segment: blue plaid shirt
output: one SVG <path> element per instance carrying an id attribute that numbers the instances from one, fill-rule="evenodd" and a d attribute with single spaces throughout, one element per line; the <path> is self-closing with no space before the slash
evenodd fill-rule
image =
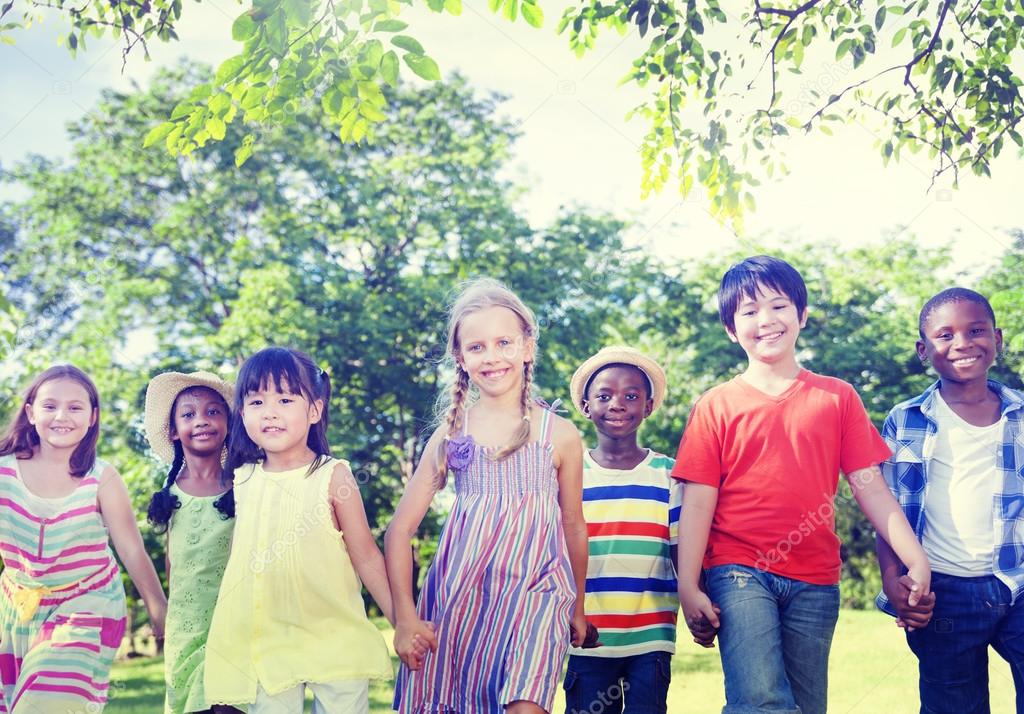
<path id="1" fill-rule="evenodd" d="M 996 467 L 1003 483 L 993 500 L 993 526 L 997 544 L 992 555 L 993 574 L 1009 588 L 1014 602 L 1024 591 L 1024 394 L 991 380 L 987 386 L 1001 397 L 1001 415 L 1006 419 L 1001 446 L 996 458 Z M 924 502 L 927 485 L 927 475 L 934 450 L 937 429 L 934 394 L 939 385 L 937 381 L 917 397 L 902 403 L 893 408 L 884 422 L 882 435 L 894 454 L 880 466 L 887 483 L 920 541 L 926 521 Z M 882 592 L 876 600 L 877 607 L 891 614 L 895 612 Z"/>

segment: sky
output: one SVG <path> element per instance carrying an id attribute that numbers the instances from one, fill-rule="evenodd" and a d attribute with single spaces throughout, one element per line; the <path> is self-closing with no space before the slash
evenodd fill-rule
<path id="1" fill-rule="evenodd" d="M 509 176 L 530 189 L 520 198 L 520 207 L 535 225 L 544 225 L 566 204 L 609 211 L 632 222 L 628 239 L 667 257 L 694 257 L 735 246 L 738 236 L 708 215 L 706 197 L 697 190 L 685 201 L 672 183 L 660 194 L 641 201 L 639 145 L 645 126 L 642 120 L 625 121 L 626 113 L 644 97 L 642 88 L 618 84 L 641 46 L 639 38 L 606 33 L 594 50 L 578 60 L 569 49 L 567 37 L 554 33 L 561 6 L 548 3 L 545 27 L 535 30 L 521 21 L 514 24 L 490 13 L 483 2 L 469 0 L 461 17 L 439 16 L 417 8 L 404 14 L 410 33 L 419 39 L 445 72 L 460 71 L 481 91 L 495 91 L 508 97 L 501 109 L 521 130 Z M 790 174 L 755 188 L 758 210 L 746 217 L 744 237 L 766 239 L 770 245 L 808 239 L 847 247 L 877 244 L 908 232 L 928 247 L 951 243 L 958 268 L 975 275 L 1011 244 L 1005 230 L 1019 225 L 1018 196 L 1024 173 L 1021 160 L 1009 150 L 993 165 L 993 179 L 964 175 L 957 191 L 941 182 L 929 192 L 932 165 L 923 152 L 884 168 L 877 148 L 875 128 L 852 121 L 829 137 L 819 133 L 792 137 L 782 146 Z M 145 62 L 140 51 L 130 56 L 123 70 L 120 45 L 112 38 L 92 39 L 88 50 L 72 60 L 58 43 L 61 27 L 56 17 L 13 35 L 16 44 L 0 46 L 0 164 L 8 165 L 34 153 L 60 157 L 69 149 L 63 126 L 87 112 L 103 87 L 144 86 L 155 70 L 185 56 L 216 65 L 239 49 L 230 37 L 230 24 L 244 6 L 230 0 L 185 4 L 178 43 L 151 45 L 153 61 Z M 798 84 L 789 86 L 790 102 L 807 102 L 807 87 L 827 88 L 858 78 L 832 61 L 806 62 Z"/>

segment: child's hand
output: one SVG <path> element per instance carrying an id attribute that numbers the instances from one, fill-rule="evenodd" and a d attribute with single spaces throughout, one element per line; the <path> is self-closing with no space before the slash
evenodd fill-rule
<path id="1" fill-rule="evenodd" d="M 931 618 L 935 603 L 935 594 L 930 592 L 921 595 L 922 588 L 910 575 L 906 574 L 895 578 L 883 578 L 883 590 L 897 612 L 896 625 L 909 631 L 926 627 Z"/>
<path id="2" fill-rule="evenodd" d="M 583 614 L 574 614 L 570 624 L 570 641 L 573 647 L 586 648 L 595 648 L 603 645 L 599 640 L 599 633 L 596 627 L 587 621 Z"/>
<path id="3" fill-rule="evenodd" d="M 911 580 L 911 591 L 908 601 L 911 606 L 916 606 L 922 598 L 927 598 L 930 592 L 931 571 L 929 561 L 925 560 L 920 564 L 909 566 L 907 575 Z"/>
<path id="4" fill-rule="evenodd" d="M 421 668 L 425 657 L 428 650 L 432 652 L 437 650 L 437 640 L 432 623 L 417 619 L 405 622 L 399 621 L 395 626 L 394 644 L 396 652 L 400 658 L 411 670 L 416 671 Z"/>
<path id="5" fill-rule="evenodd" d="M 158 640 L 163 640 L 165 632 L 165 622 L 167 610 L 166 600 L 147 608 L 154 637 Z"/>
<path id="6" fill-rule="evenodd" d="M 688 628 L 696 643 L 707 648 L 714 647 L 714 640 L 720 625 L 719 615 L 721 609 L 712 603 L 706 594 L 698 589 L 692 591 L 680 589 L 680 598 L 684 616 Z"/>

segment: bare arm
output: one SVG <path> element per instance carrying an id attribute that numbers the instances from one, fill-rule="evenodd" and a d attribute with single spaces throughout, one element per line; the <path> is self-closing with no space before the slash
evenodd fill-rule
<path id="1" fill-rule="evenodd" d="M 155 635 L 162 638 L 167 606 L 166 598 L 152 562 L 146 552 L 131 505 L 129 494 L 121 477 L 111 466 L 102 475 L 98 493 L 98 506 L 108 529 L 114 548 L 145 603 Z"/>
<path id="2" fill-rule="evenodd" d="M 847 476 L 853 494 L 861 509 L 875 528 L 879 537 L 889 545 L 897 558 L 908 567 L 908 574 L 920 588 L 910 595 L 910 605 L 916 605 L 919 599 L 930 592 L 931 569 L 926 556 L 914 532 L 888 487 L 878 466 L 874 465 L 853 472 Z"/>
<path id="3" fill-rule="evenodd" d="M 582 645 L 587 631 L 585 616 L 585 593 L 588 562 L 588 541 L 587 528 L 583 513 L 582 498 L 583 446 L 578 430 L 567 420 L 559 418 L 554 425 L 552 440 L 556 451 L 559 489 L 558 496 L 564 534 L 577 594 L 572 626 L 572 644 L 577 647 Z"/>
<path id="4" fill-rule="evenodd" d="M 392 601 L 384 559 L 370 530 L 357 483 L 350 469 L 344 464 L 337 464 L 332 475 L 330 487 L 330 501 L 352 563 L 360 579 L 390 623 L 394 624 Z"/>
<path id="5" fill-rule="evenodd" d="M 431 650 L 436 650 L 436 638 L 430 625 L 419 620 L 412 593 L 412 541 L 433 499 L 435 492 L 436 450 L 444 437 L 444 429 L 437 429 L 428 441 L 422 457 L 397 506 L 385 536 L 385 561 L 392 595 L 395 630 L 395 649 L 405 664 L 415 670 L 422 666 L 422 655 L 414 643 L 418 637 L 424 640 Z"/>
<path id="6" fill-rule="evenodd" d="M 700 588 L 700 576 L 713 516 L 717 505 L 718 489 L 704 484 L 687 482 L 680 518 L 677 574 L 679 595 L 684 616 L 695 642 L 706 647 L 711 647 L 719 625 L 718 609 Z"/>

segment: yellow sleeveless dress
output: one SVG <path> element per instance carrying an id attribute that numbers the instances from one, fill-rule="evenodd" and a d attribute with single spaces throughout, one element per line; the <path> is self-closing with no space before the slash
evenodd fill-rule
<path id="1" fill-rule="evenodd" d="M 383 637 L 365 614 L 360 582 L 349 557 L 340 531 L 335 529 L 329 495 L 331 477 L 340 460 L 328 459 L 311 474 L 306 466 L 283 472 L 265 472 L 260 464 L 237 471 L 235 479 L 236 520 L 231 553 L 219 593 L 207 645 L 205 684 L 207 700 L 212 704 L 246 704 L 256 701 L 257 683 L 272 696 L 302 683 L 391 678 L 391 662 Z"/>

